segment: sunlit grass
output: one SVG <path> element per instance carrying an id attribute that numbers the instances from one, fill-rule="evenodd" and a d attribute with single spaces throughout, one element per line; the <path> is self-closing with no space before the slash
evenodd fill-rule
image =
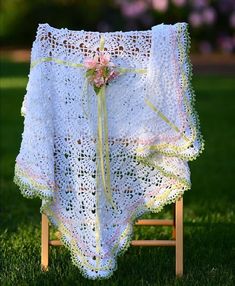
<path id="1" fill-rule="evenodd" d="M 25 88 L 27 83 L 27 78 L 25 77 L 14 78 L 10 77 L 3 77 L 1 78 L 0 79 L 0 88 L 2 89 L 6 89 L 10 88 L 14 89 Z"/>

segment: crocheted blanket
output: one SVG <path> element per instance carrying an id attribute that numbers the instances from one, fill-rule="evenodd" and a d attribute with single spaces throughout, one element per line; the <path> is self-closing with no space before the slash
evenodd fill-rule
<path id="1" fill-rule="evenodd" d="M 190 175 L 188 161 L 195 159 L 204 149 L 204 141 L 200 131 L 199 120 L 194 104 L 195 96 L 191 83 L 192 65 L 189 58 L 190 40 L 187 22 L 173 24 L 159 24 L 146 31 L 117 31 L 113 32 L 77 31 L 64 28 L 55 28 L 46 23 L 38 25 L 36 36 L 31 49 L 31 63 L 29 76 L 21 112 L 24 117 L 24 128 L 20 150 L 16 159 L 14 181 L 19 187 L 23 196 L 30 198 L 39 197 L 42 201 L 40 212 L 47 215 L 51 224 L 57 227 L 61 234 L 61 241 L 70 250 L 72 261 L 86 278 L 93 279 L 109 278 L 117 267 L 117 256 L 123 254 L 130 245 L 133 235 L 133 225 L 141 215 L 151 212 L 160 212 L 165 205 L 174 202 L 191 188 Z"/>

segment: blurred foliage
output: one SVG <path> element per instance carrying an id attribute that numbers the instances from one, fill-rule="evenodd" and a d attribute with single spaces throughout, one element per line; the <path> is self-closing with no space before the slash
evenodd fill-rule
<path id="1" fill-rule="evenodd" d="M 0 8 L 0 16 L 1 20 L 0 35 L 1 42 L 7 45 L 29 46 L 34 38 L 38 23 L 48 23 L 53 26 L 60 28 L 61 27 L 66 27 L 72 29 L 82 29 L 85 27 L 94 29 L 97 23 L 100 19 L 104 18 L 108 21 L 115 22 L 113 16 L 112 19 L 109 15 L 112 10 L 112 1 L 103 0 L 97 1 L 77 1 L 69 0 L 65 1 L 61 0 L 53 0 L 49 1 L 43 0 L 36 0 L 32 1 L 28 0 L 7 0 L 1 1 Z"/>
<path id="2" fill-rule="evenodd" d="M 1 43 L 5 46 L 29 47 L 34 39 L 37 27 L 39 23 L 46 23 L 56 28 L 67 28 L 73 30 L 112 31 L 118 30 L 119 31 L 150 29 L 151 26 L 162 23 L 166 24 L 180 22 L 188 22 L 190 25 L 190 31 L 192 39 L 192 51 L 199 51 L 205 53 L 216 51 L 231 53 L 235 51 L 235 0 L 229 0 L 144 0 L 91 0 L 87 1 L 75 0 L 36 0 L 32 1 L 28 0 L 5 0 L 0 2 L 0 16 L 1 20 L 0 33 L 0 37 Z"/>

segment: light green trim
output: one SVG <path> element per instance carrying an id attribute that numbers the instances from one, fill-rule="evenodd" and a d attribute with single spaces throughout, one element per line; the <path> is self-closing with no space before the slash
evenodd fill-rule
<path id="1" fill-rule="evenodd" d="M 15 171 L 18 175 L 27 179 L 28 183 L 29 183 L 35 187 L 33 188 L 36 188 L 41 191 L 46 191 L 48 190 L 48 186 L 41 184 L 37 182 L 33 179 L 32 179 L 30 175 L 29 175 L 24 171 L 23 170 L 16 161 L 15 167 Z"/>

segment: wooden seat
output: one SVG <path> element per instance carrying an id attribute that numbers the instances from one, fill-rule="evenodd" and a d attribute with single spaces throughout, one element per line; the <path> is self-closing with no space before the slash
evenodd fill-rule
<path id="1" fill-rule="evenodd" d="M 183 197 L 180 197 L 173 205 L 173 219 L 139 219 L 135 225 L 144 226 L 172 226 L 172 238 L 174 239 L 168 240 L 132 240 L 131 243 L 132 246 L 175 246 L 175 273 L 177 277 L 183 276 Z M 49 256 L 49 246 L 60 246 L 63 244 L 58 240 L 50 240 L 49 233 L 49 224 L 47 216 L 44 214 L 42 214 L 41 231 L 41 268 L 44 272 L 48 270 Z"/>

